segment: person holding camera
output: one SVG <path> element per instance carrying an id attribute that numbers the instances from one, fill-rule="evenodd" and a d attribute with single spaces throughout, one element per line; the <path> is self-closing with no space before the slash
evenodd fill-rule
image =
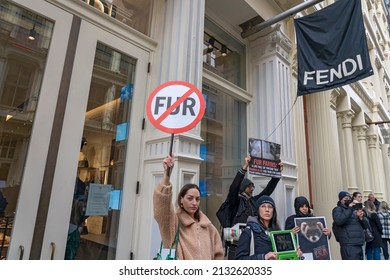
<path id="1" fill-rule="evenodd" d="M 271 178 L 264 190 L 257 195 L 253 196 L 253 194 L 255 187 L 252 181 L 245 177 L 251 158 L 249 154 L 245 158 L 245 162 L 236 175 L 230 186 L 229 191 L 227 198 L 232 214 L 233 212 L 231 227 L 237 224 L 237 223 L 246 224 L 249 216 L 258 216 L 258 211 L 256 207 L 256 201 L 262 196 L 266 195 L 268 196 L 272 194 L 276 187 L 280 179 L 275 177 Z M 226 246 L 228 247 L 228 259 L 231 260 L 235 259 L 235 254 L 237 242 L 233 241 L 234 242 L 227 242 Z M 283 169 L 283 162 L 279 162 L 279 170 L 282 171 Z"/>
<path id="2" fill-rule="evenodd" d="M 363 229 L 369 228 L 369 222 L 366 217 L 364 217 L 363 207 L 361 203 L 352 202 L 350 193 L 342 190 L 338 195 L 339 200 L 336 207 L 332 211 L 333 223 L 332 227 L 336 240 L 340 245 L 340 251 L 342 260 L 363 260 L 363 246 L 365 243 L 365 237 Z"/>

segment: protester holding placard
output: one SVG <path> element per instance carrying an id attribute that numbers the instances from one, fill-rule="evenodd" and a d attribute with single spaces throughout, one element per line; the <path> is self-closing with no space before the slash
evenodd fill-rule
<path id="1" fill-rule="evenodd" d="M 277 218 L 277 213 L 274 200 L 269 196 L 261 196 L 256 202 L 256 207 L 258 210 L 258 216 L 252 216 L 248 218 L 247 225 L 241 234 L 236 251 L 235 259 L 240 260 L 274 260 L 278 259 L 277 253 L 273 251 L 272 244 L 269 234 L 272 231 L 281 230 Z M 302 253 L 299 248 L 297 251 L 297 256 L 301 257 Z"/>
<path id="2" fill-rule="evenodd" d="M 249 154 L 245 158 L 244 164 L 238 171 L 230 186 L 227 199 L 231 214 L 231 221 L 230 227 L 231 227 L 238 223 L 245 224 L 249 216 L 256 216 L 258 210 L 256 206 L 256 200 L 263 195 L 271 195 L 275 189 L 280 179 L 275 177 L 270 180 L 265 188 L 258 194 L 254 196 L 253 194 L 255 187 L 252 181 L 245 177 L 251 158 Z M 235 242 L 229 242 L 225 245 L 228 247 L 228 259 L 232 260 L 235 258 L 235 254 L 237 243 Z M 279 167 L 280 173 L 283 169 L 283 162 L 279 162 Z"/>
<path id="3" fill-rule="evenodd" d="M 221 239 L 218 231 L 204 213 L 200 209 L 200 194 L 199 187 L 195 184 L 190 183 L 183 186 L 179 192 L 176 203 L 176 208 L 172 203 L 172 186 L 170 182 L 169 174 L 172 170 L 174 165 L 174 156 L 167 155 L 163 161 L 164 173 L 163 177 L 155 189 L 153 194 L 154 216 L 158 224 L 164 248 L 168 248 L 173 242 L 180 223 L 179 240 L 177 247 L 177 255 L 180 260 L 205 260 L 224 259 L 224 254 Z"/>
<path id="4" fill-rule="evenodd" d="M 295 198 L 294 202 L 294 206 L 296 214 L 288 217 L 285 222 L 285 230 L 292 229 L 296 235 L 300 230 L 300 227 L 295 225 L 295 218 L 312 217 L 314 216 L 310 207 L 310 206 L 309 202 L 307 198 L 303 196 L 300 196 Z M 322 233 L 330 238 L 331 234 L 331 230 L 327 228 L 323 228 Z"/>

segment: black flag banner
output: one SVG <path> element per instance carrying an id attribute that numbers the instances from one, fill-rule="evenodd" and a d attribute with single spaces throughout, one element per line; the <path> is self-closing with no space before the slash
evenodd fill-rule
<path id="1" fill-rule="evenodd" d="M 299 18 L 294 20 L 297 40 L 298 74 L 298 96 L 321 91 L 327 90 L 354 82 L 374 74 L 370 61 L 363 22 L 361 6 L 361 0 L 339 0 L 323 9 L 304 17 Z"/>

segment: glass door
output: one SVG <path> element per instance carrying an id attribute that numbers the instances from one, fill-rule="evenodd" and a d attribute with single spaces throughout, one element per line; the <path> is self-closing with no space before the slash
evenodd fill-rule
<path id="1" fill-rule="evenodd" d="M 146 94 L 146 82 L 149 53 L 126 40 L 83 20 L 80 27 L 64 120 L 53 185 L 43 243 L 41 259 L 131 259 L 135 215 L 135 202 L 140 160 L 142 127 Z"/>
<path id="2" fill-rule="evenodd" d="M 0 211 L 0 257 L 10 259 L 25 259 L 29 257 L 37 214 L 52 128 L 62 71 L 65 60 L 66 45 L 63 44 L 63 39 L 69 36 L 72 18 L 70 14 L 43 1 L 34 1 L 33 9 L 27 8 L 33 4 L 28 0 L 0 0 L 0 193 L 7 199 L 6 207 Z"/>

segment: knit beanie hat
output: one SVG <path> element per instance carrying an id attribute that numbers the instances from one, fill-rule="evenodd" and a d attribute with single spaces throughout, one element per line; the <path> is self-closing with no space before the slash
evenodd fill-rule
<path id="1" fill-rule="evenodd" d="M 240 193 L 244 192 L 247 187 L 252 184 L 253 186 L 253 182 L 250 180 L 246 178 L 244 178 L 241 183 L 240 186 L 240 191 L 239 191 Z"/>
<path id="2" fill-rule="evenodd" d="M 275 209 L 275 204 L 273 199 L 269 196 L 264 195 L 257 199 L 256 204 L 256 209 L 258 209 L 262 204 L 267 203 L 271 204 Z"/>
<path id="3" fill-rule="evenodd" d="M 348 192 L 344 191 L 340 191 L 342 192 L 339 192 L 338 197 L 340 202 L 344 197 L 349 196 L 350 197 L 351 196 Z"/>

